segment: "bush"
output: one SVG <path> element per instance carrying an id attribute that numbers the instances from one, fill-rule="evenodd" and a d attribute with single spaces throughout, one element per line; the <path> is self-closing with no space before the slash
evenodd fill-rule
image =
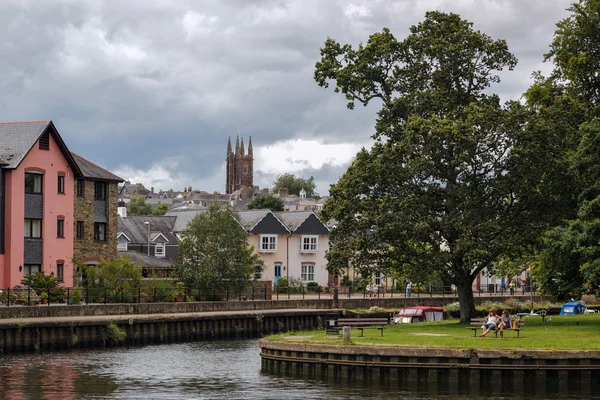
<path id="1" fill-rule="evenodd" d="M 58 279 L 52 271 L 48 276 L 42 271 L 36 272 L 25 275 L 21 283 L 35 290 L 39 294 L 46 292 L 46 300 L 53 302 L 63 301 L 66 296 L 66 292 L 65 288 L 61 287 Z"/>
<path id="2" fill-rule="evenodd" d="M 82 295 L 80 290 L 79 289 L 75 289 L 71 294 L 70 300 L 70 304 L 77 305 L 81 303 L 82 299 Z"/>
<path id="3" fill-rule="evenodd" d="M 285 278 L 280 278 L 277 283 L 276 288 L 276 293 L 288 293 L 288 287 L 290 293 L 302 293 L 304 289 L 304 283 L 300 278 L 291 276 L 289 279 Z"/>
<path id="4" fill-rule="evenodd" d="M 443 307 L 444 311 L 449 312 L 459 312 L 460 310 L 460 303 L 458 302 L 454 302 L 449 304 L 448 304 Z"/>
<path id="5" fill-rule="evenodd" d="M 10 300 L 10 304 L 31 305 L 35 304 L 40 300 L 35 290 L 26 285 L 22 284 L 18 284 L 13 287 L 10 291 L 10 299 L 8 291 L 3 291 L 0 296 L 0 298 L 4 304 L 7 304 Z"/>
<path id="6" fill-rule="evenodd" d="M 306 290 L 309 292 L 317 292 L 321 291 L 322 288 L 321 287 L 317 282 L 308 282 L 306 285 Z"/>

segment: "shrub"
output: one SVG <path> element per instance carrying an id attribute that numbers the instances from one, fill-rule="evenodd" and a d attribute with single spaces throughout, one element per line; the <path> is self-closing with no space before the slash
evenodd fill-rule
<path id="1" fill-rule="evenodd" d="M 79 289 L 75 289 L 71 294 L 70 300 L 70 304 L 76 305 L 81 303 L 82 299 L 82 295 L 80 290 Z"/>
<path id="2" fill-rule="evenodd" d="M 459 312 L 460 310 L 460 303 L 458 302 L 454 302 L 448 304 L 443 307 L 444 311 L 449 312 Z"/>
<path id="3" fill-rule="evenodd" d="M 46 300 L 50 300 L 54 302 L 62 301 L 66 297 L 66 292 L 65 288 L 60 286 L 60 282 L 52 271 L 48 276 L 42 271 L 36 272 L 25 275 L 21 283 L 33 289 L 38 293 L 45 292 L 46 294 Z"/>
<path id="4" fill-rule="evenodd" d="M 317 282 L 308 282 L 306 285 L 306 290 L 311 292 L 315 292 L 320 291 L 321 287 Z"/>
<path id="5" fill-rule="evenodd" d="M 105 329 L 103 333 L 104 339 L 109 343 L 113 344 L 117 344 L 121 342 L 125 339 L 127 335 L 125 330 L 121 328 L 113 322 L 110 322 Z"/>
<path id="6" fill-rule="evenodd" d="M 36 304 L 40 300 L 35 290 L 26 285 L 22 284 L 18 284 L 13 287 L 10 291 L 10 299 L 8 291 L 3 291 L 0 296 L 1 301 L 6 304 L 9 300 L 11 304 L 15 304 L 26 305 L 30 304 L 32 305 Z"/>

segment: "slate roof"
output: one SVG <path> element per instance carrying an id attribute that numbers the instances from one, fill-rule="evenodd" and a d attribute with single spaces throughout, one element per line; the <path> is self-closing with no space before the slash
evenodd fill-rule
<path id="1" fill-rule="evenodd" d="M 169 217 L 176 218 L 172 228 L 172 232 L 180 233 L 186 230 L 189 222 L 197 215 L 207 211 L 205 210 L 193 210 L 189 211 L 169 211 L 164 215 Z"/>
<path id="2" fill-rule="evenodd" d="M 237 215 L 239 223 L 248 231 L 257 225 L 267 214 L 271 213 L 271 211 L 267 209 L 268 210 L 250 210 L 238 211 Z"/>
<path id="3" fill-rule="evenodd" d="M 276 213 L 279 219 L 287 226 L 290 231 L 295 231 L 313 212 L 300 211 L 298 212 L 280 212 Z"/>
<path id="4" fill-rule="evenodd" d="M 82 157 L 72 152 L 71 153 L 80 170 L 84 178 L 98 179 L 108 181 L 120 182 L 124 181 L 123 179 L 105 169 Z"/>
<path id="5" fill-rule="evenodd" d="M 177 244 L 178 240 L 174 233 L 173 227 L 174 227 L 176 218 L 171 216 L 129 216 L 124 218 L 119 216 L 118 219 L 118 227 L 117 232 L 119 233 L 123 232 L 131 241 L 131 243 L 147 243 L 148 239 L 148 227 L 143 223 L 147 221 L 150 223 L 151 240 L 155 238 L 158 232 L 162 233 L 166 237 L 170 244 Z"/>
<path id="6" fill-rule="evenodd" d="M 173 268 L 171 264 L 168 260 L 146 255 L 146 254 L 134 251 L 117 251 L 117 257 L 127 257 L 133 262 L 137 263 L 141 263 L 143 269 L 171 269 Z"/>
<path id="7" fill-rule="evenodd" d="M 172 208 L 169 209 L 169 212 L 173 212 L 192 211 L 205 210 L 208 208 L 207 207 L 199 205 L 200 204 L 191 203 L 193 204 L 187 203 L 183 203 L 177 205 Z"/>

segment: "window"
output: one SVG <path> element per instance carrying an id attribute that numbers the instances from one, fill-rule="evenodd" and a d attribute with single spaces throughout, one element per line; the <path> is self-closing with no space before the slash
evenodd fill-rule
<path id="1" fill-rule="evenodd" d="M 83 179 L 78 179 L 77 182 L 77 197 L 82 197 L 84 196 L 84 192 L 85 182 Z"/>
<path id="2" fill-rule="evenodd" d="M 57 276 L 59 282 L 63 282 L 64 270 L 64 262 L 60 261 L 57 261 L 57 272 L 56 276 Z"/>
<path id="3" fill-rule="evenodd" d="M 375 272 L 374 277 L 374 282 L 376 286 L 381 286 L 382 276 L 381 272 Z"/>
<path id="4" fill-rule="evenodd" d="M 43 175 L 39 174 L 31 173 L 25 173 L 25 193 L 31 193 L 42 194 L 42 179 Z"/>
<path id="5" fill-rule="evenodd" d="M 156 243 L 155 250 L 155 257 L 165 257 L 165 244 L 163 243 Z"/>
<path id="6" fill-rule="evenodd" d="M 265 252 L 269 252 L 278 250 L 277 249 L 277 235 L 261 235 L 260 237 L 260 241 L 259 250 Z"/>
<path id="7" fill-rule="evenodd" d="M 310 264 L 302 264 L 301 267 L 301 277 L 302 281 L 309 282 L 314 281 L 314 265 Z"/>
<path id="8" fill-rule="evenodd" d="M 27 238 L 41 238 L 41 226 L 42 220 L 36 219 L 25 219 L 24 232 L 24 236 Z"/>
<path id="9" fill-rule="evenodd" d="M 248 167 L 249 166 L 245 165 L 243 167 L 243 174 L 246 175 L 248 174 Z"/>
<path id="10" fill-rule="evenodd" d="M 76 238 L 79 239 L 83 239 L 84 235 L 84 221 L 80 220 L 76 221 Z"/>
<path id="11" fill-rule="evenodd" d="M 106 200 L 106 183 L 104 182 L 96 182 L 95 185 L 95 200 Z"/>
<path id="12" fill-rule="evenodd" d="M 254 275 L 254 280 L 261 280 L 262 278 L 262 274 L 263 268 L 261 265 L 257 265 L 255 266 Z"/>
<path id="13" fill-rule="evenodd" d="M 63 174 L 59 174 L 58 177 L 58 193 L 60 194 L 64 194 L 65 192 L 65 177 Z"/>
<path id="14" fill-rule="evenodd" d="M 64 218 L 58 218 L 57 221 L 57 237 L 60 238 L 64 238 Z"/>
<path id="15" fill-rule="evenodd" d="M 301 246 L 301 250 L 304 252 L 316 252 L 318 249 L 318 236 L 316 235 L 303 235 L 302 238 Z"/>
<path id="16" fill-rule="evenodd" d="M 94 225 L 94 240 L 99 241 L 106 241 L 106 223 L 95 222 Z"/>
<path id="17" fill-rule="evenodd" d="M 24 275 L 27 275 L 33 273 L 42 271 L 41 270 L 41 265 L 33 264 L 25 264 L 24 267 Z"/>

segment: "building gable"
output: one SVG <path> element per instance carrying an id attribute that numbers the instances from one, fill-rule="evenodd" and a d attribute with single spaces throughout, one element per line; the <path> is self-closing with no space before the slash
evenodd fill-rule
<path id="1" fill-rule="evenodd" d="M 286 228 L 281 222 L 273 213 L 269 212 L 253 227 L 250 232 L 256 234 L 289 234 L 289 232 Z"/>
<path id="2" fill-rule="evenodd" d="M 323 224 L 321 220 L 313 213 L 311 213 L 297 228 L 293 233 L 297 234 L 320 235 L 328 235 L 329 231 L 325 224 Z"/>

